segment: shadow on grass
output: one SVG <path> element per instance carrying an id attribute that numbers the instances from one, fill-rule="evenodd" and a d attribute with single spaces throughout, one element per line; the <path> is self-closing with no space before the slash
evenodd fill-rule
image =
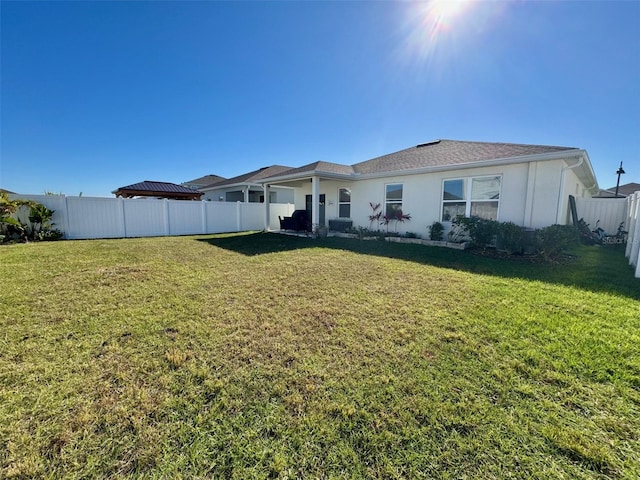
<path id="1" fill-rule="evenodd" d="M 640 300 L 640 279 L 635 279 L 622 250 L 616 248 L 580 246 L 571 259 L 561 263 L 547 263 L 523 257 L 505 258 L 495 258 L 468 251 L 420 245 L 338 238 L 315 239 L 267 233 L 225 235 L 197 239 L 213 246 L 248 256 L 252 256 L 310 248 L 327 248 L 353 252 L 360 254 L 394 258 L 444 268 L 506 278 L 519 278 L 577 287 L 589 291 L 604 292 Z"/>

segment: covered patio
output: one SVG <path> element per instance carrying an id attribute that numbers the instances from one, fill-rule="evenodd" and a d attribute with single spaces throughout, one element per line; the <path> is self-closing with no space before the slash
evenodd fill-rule
<path id="1" fill-rule="evenodd" d="M 333 216 L 331 211 L 327 212 L 327 206 L 335 207 L 331 210 L 336 210 L 339 200 L 334 193 L 336 182 L 347 185 L 352 182 L 353 169 L 349 166 L 335 164 L 328 162 L 316 162 L 296 169 L 289 170 L 279 175 L 268 178 L 262 182 L 265 192 L 265 227 L 268 231 L 270 223 L 269 191 L 273 186 L 293 188 L 295 192 L 295 210 L 306 210 L 309 215 L 311 227 L 310 232 L 315 235 L 319 227 L 328 225 L 328 216 Z M 330 192 L 322 190 L 325 182 L 331 182 Z"/>

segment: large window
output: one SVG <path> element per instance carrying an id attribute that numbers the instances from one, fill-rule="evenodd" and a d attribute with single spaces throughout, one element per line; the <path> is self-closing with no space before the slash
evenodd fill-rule
<path id="1" fill-rule="evenodd" d="M 397 217 L 402 211 L 403 184 L 387 184 L 385 187 L 385 215 L 389 217 Z"/>
<path id="2" fill-rule="evenodd" d="M 501 185 L 501 176 L 488 176 L 471 178 L 446 180 L 443 183 L 442 210 L 442 221 L 451 221 L 456 215 L 473 216 L 477 216 L 481 218 L 497 220 Z"/>
<path id="3" fill-rule="evenodd" d="M 347 188 L 339 188 L 339 218 L 350 218 L 351 194 L 351 190 Z"/>

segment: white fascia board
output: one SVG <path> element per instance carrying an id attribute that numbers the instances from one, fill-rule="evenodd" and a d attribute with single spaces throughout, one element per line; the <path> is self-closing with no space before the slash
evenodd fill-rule
<path id="1" fill-rule="evenodd" d="M 245 186 L 258 188 L 262 189 L 264 188 L 264 184 L 259 183 L 255 182 L 250 182 L 252 183 L 248 183 L 244 184 Z M 288 189 L 293 190 L 296 188 L 287 186 L 276 185 L 271 188 L 284 189 Z"/>
<path id="2" fill-rule="evenodd" d="M 278 182 L 309 179 L 315 176 L 330 179 L 352 181 L 356 181 L 379 178 L 402 176 L 460 170 L 465 169 L 478 168 L 535 162 L 557 160 L 584 159 L 584 177 L 585 183 L 593 183 L 589 190 L 597 189 L 597 183 L 587 152 L 580 149 L 571 149 L 551 153 L 512 157 L 490 160 L 420 168 L 380 172 L 368 174 L 355 173 L 351 174 L 343 174 L 319 171 L 300 172 L 295 174 L 271 177 L 260 181 L 261 184 L 274 184 Z"/>
<path id="3" fill-rule="evenodd" d="M 585 177 L 583 180 L 589 191 L 593 195 L 597 194 L 600 190 L 589 156 L 586 150 L 581 150 L 584 161 L 579 169 L 585 173 Z"/>
<path id="4" fill-rule="evenodd" d="M 253 186 L 262 188 L 262 185 L 254 184 L 246 182 L 238 182 L 238 183 L 219 185 L 214 185 L 207 188 L 200 189 L 201 192 L 213 191 L 217 190 L 222 189 L 226 190 L 232 188 L 238 188 L 249 187 Z"/>
<path id="5" fill-rule="evenodd" d="M 315 177 L 320 177 L 325 179 L 340 180 L 354 180 L 353 174 L 342 174 L 330 172 L 316 171 L 312 171 L 308 172 L 302 172 L 294 174 L 266 178 L 260 181 L 261 184 L 274 184 L 278 182 L 282 182 L 296 180 L 303 180 Z"/>

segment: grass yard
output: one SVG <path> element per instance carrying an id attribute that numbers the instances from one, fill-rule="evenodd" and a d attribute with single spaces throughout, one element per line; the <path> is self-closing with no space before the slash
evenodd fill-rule
<path id="1" fill-rule="evenodd" d="M 104 478 L 125 476 L 151 478 L 530 478 L 551 479 L 638 478 L 640 474 L 640 285 L 620 250 L 581 246 L 573 260 L 560 265 L 493 259 L 458 251 L 413 245 L 338 239 L 320 241 L 267 234 L 57 242 L 0 247 L 0 478 Z"/>

